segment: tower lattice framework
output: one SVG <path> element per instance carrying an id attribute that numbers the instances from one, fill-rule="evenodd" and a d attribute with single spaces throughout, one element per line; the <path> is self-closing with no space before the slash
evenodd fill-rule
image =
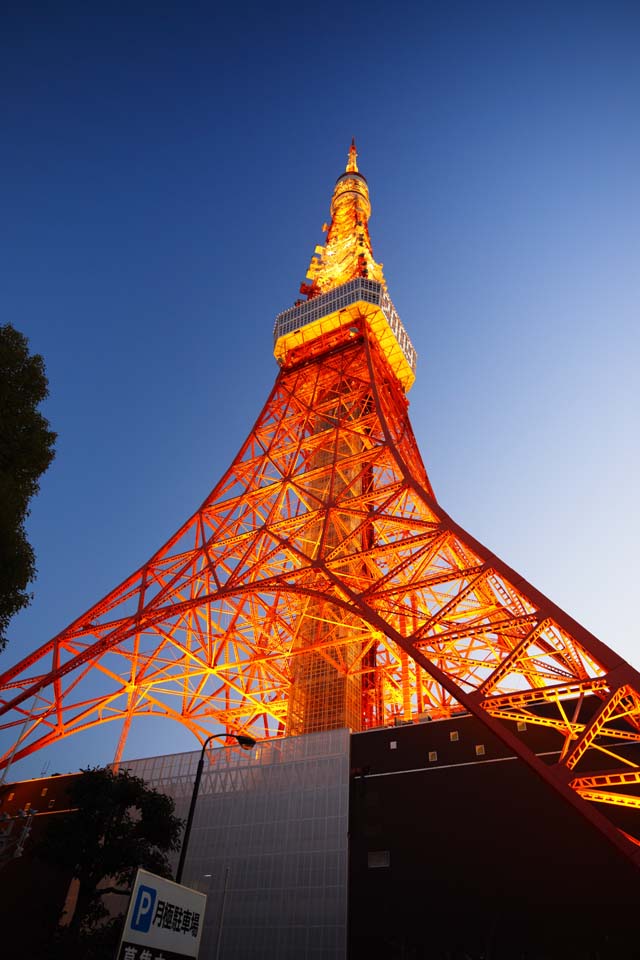
<path id="1" fill-rule="evenodd" d="M 265 406 L 231 466 L 195 514 L 144 565 L 58 635 L 0 676 L 1 729 L 15 731 L 16 740 L 0 762 L 1 767 L 70 735 L 110 721 L 120 721 L 119 759 L 135 716 L 177 719 L 203 741 L 213 729 L 265 738 L 345 726 L 357 730 L 471 712 L 628 856 L 640 856 L 640 674 L 457 525 L 435 499 L 410 425 L 406 395 L 415 377 L 415 352 L 388 295 L 381 265 L 374 261 L 368 229 L 369 194 L 352 145 L 346 170 L 335 186 L 325 247 L 317 247 L 302 292 L 307 297 L 276 318 L 275 353 L 281 369 Z M 527 743 L 527 732 L 538 725 L 557 733 L 557 754 L 539 758 Z"/>

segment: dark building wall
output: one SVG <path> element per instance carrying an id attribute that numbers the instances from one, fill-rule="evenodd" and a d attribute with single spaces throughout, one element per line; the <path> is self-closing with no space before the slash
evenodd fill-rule
<path id="1" fill-rule="evenodd" d="M 640 957 L 636 918 L 640 903 L 640 872 L 521 761 L 508 756 L 506 749 L 472 716 L 369 732 L 352 736 L 352 777 L 350 807 L 350 958 L 441 958 L 518 960 L 522 958 L 574 958 L 578 960 Z M 556 756 L 559 742 L 553 733 L 536 725 L 523 734 L 535 751 Z"/>
<path id="2" fill-rule="evenodd" d="M 4 852 L 0 851 L 0 956 L 18 956 L 35 960 L 46 960 L 50 955 L 50 941 L 63 909 L 71 876 L 39 860 L 35 852 L 38 842 L 52 817 L 63 815 L 69 809 L 68 792 L 70 784 L 78 774 L 70 774 L 0 785 L 0 836 L 4 834 Z M 14 857 L 16 839 L 22 832 L 26 822 L 30 829 L 25 841 L 22 856 Z M 26 811 L 28 819 L 20 815 L 20 811 Z M 39 813 L 32 815 L 34 808 Z"/>

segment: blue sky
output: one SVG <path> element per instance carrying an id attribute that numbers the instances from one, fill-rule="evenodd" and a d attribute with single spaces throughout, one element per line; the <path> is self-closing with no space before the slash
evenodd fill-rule
<path id="1" fill-rule="evenodd" d="M 397 308 L 419 353 L 418 379 L 410 395 L 412 420 L 432 482 L 443 506 L 476 537 L 636 666 L 640 666 L 635 610 L 640 530 L 637 511 L 640 212 L 640 8 L 633 1 L 594 3 L 402 3 L 244 4 L 238 13 L 211 3 L 5 5 L 0 28 L 0 100 L 3 134 L 0 167 L 2 318 L 21 329 L 45 358 L 52 392 L 45 411 L 59 436 L 56 460 L 44 479 L 28 525 L 40 567 L 33 606 L 13 622 L 1 669 L 51 637 L 140 565 L 202 501 L 244 440 L 276 375 L 271 336 L 274 315 L 293 303 L 327 214 L 331 192 L 354 133 L 373 201 L 372 240 Z M 111 760 L 119 731 L 105 727 L 15 765 L 16 777 Z M 129 738 L 128 757 L 190 748 L 193 742 L 176 726 L 141 725 Z"/>

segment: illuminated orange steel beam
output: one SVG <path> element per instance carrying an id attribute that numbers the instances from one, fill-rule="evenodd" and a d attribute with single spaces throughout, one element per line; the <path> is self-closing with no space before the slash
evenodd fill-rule
<path id="1" fill-rule="evenodd" d="M 601 731 L 606 723 L 614 714 L 618 706 L 627 694 L 625 686 L 612 691 L 585 727 L 577 742 L 564 759 L 564 763 L 568 769 L 573 769 L 584 755 Z"/>
<path id="2" fill-rule="evenodd" d="M 636 784 L 640 784 L 640 766 L 637 769 L 621 772 L 617 770 L 609 771 L 603 771 L 596 774 L 589 774 L 574 778 L 570 781 L 570 785 L 577 790 L 585 788 L 623 785 Z"/>
<path id="3" fill-rule="evenodd" d="M 582 680 L 527 690 L 519 690 L 482 699 L 482 704 L 486 710 L 492 713 L 497 710 L 513 707 L 554 701 L 560 697 L 567 699 L 576 697 L 582 693 L 599 694 L 608 690 L 610 681 L 603 674 L 592 679 Z"/>
<path id="4" fill-rule="evenodd" d="M 593 802 L 640 810 L 640 797 L 630 795 L 610 793 L 601 791 L 586 789 L 578 789 L 577 791 L 582 798 Z"/>

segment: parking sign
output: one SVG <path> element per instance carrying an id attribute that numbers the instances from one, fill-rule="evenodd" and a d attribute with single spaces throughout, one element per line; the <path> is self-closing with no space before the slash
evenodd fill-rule
<path id="1" fill-rule="evenodd" d="M 139 869 L 137 873 L 131 896 L 124 929 L 118 953 L 118 960 L 192 960 L 198 956 L 206 905 L 206 895 L 199 892 Z"/>

